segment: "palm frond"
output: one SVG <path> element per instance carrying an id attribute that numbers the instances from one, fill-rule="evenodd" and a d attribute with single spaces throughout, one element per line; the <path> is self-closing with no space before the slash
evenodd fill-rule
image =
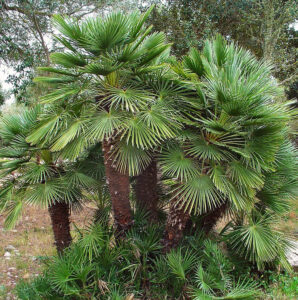
<path id="1" fill-rule="evenodd" d="M 127 143 L 138 148 L 145 149 L 149 149 L 153 147 L 158 144 L 159 139 L 158 138 L 150 128 L 143 122 L 142 121 L 140 117 L 135 117 L 133 118 L 128 120 L 127 124 L 127 128 L 125 129 L 123 134 Z"/>
<path id="2" fill-rule="evenodd" d="M 4 227 L 8 229 L 12 229 L 17 223 L 22 214 L 22 210 L 24 205 L 24 203 L 21 198 L 17 198 L 10 202 L 6 209 L 6 214 L 5 218 Z"/>
<path id="3" fill-rule="evenodd" d="M 27 182 L 31 184 L 35 184 L 39 183 L 44 182 L 54 174 L 52 167 L 46 164 L 37 164 L 34 162 L 28 162 L 26 166 L 26 172 L 23 176 L 23 179 Z"/>
<path id="4" fill-rule="evenodd" d="M 122 141 L 115 150 L 114 158 L 114 162 L 118 170 L 123 174 L 127 174 L 127 173 L 131 176 L 135 176 L 141 173 L 149 164 L 151 160 L 150 154 L 142 149 L 133 146 Z"/>
<path id="5" fill-rule="evenodd" d="M 167 261 L 172 273 L 176 276 L 179 280 L 186 281 L 186 276 L 188 272 L 192 269 L 194 264 L 196 260 L 196 256 L 191 252 L 187 250 L 185 253 L 182 253 L 181 247 L 177 250 L 173 250 L 168 254 L 167 255 Z"/>
<path id="6" fill-rule="evenodd" d="M 238 226 L 232 231 L 226 235 L 228 244 L 235 253 L 242 257 L 244 257 L 250 261 L 257 264 L 258 268 L 262 268 L 266 262 L 270 262 L 279 257 L 284 255 L 284 251 L 290 247 L 289 241 L 285 238 L 283 238 L 281 233 L 272 229 L 271 225 L 275 221 L 268 215 L 263 215 L 257 214 L 249 218 L 249 223 Z"/>
<path id="7" fill-rule="evenodd" d="M 214 185 L 210 177 L 206 175 L 200 175 L 196 176 L 184 183 L 181 183 L 179 187 L 175 191 L 176 195 L 181 201 L 181 205 L 186 211 L 190 212 L 202 214 L 214 209 L 219 206 L 222 201 L 219 194 Z"/>
<path id="8" fill-rule="evenodd" d="M 57 151 L 61 150 L 69 143 L 77 137 L 78 137 L 83 134 L 84 134 L 84 130 L 86 127 L 86 121 L 84 120 L 77 119 L 72 122 L 72 124 L 69 124 L 67 129 L 59 136 L 55 142 L 51 147 L 52 152 L 53 151 Z"/>
<path id="9" fill-rule="evenodd" d="M 51 59 L 53 62 L 54 63 L 62 66 L 67 68 L 71 68 L 79 66 L 80 67 L 85 67 L 83 66 L 87 65 L 87 61 L 79 55 L 78 54 L 68 53 L 52 53 L 51 55 Z"/>
<path id="10" fill-rule="evenodd" d="M 67 193 L 65 184 L 61 184 L 61 181 L 53 179 L 54 180 L 48 180 L 47 182 L 43 183 L 37 183 L 35 184 L 30 186 L 30 187 L 26 192 L 26 202 L 29 204 L 35 205 L 39 205 L 42 207 L 48 207 L 53 204 L 60 201 L 63 201 Z"/>
<path id="11" fill-rule="evenodd" d="M 123 125 L 123 121 L 125 120 L 123 114 L 113 110 L 109 111 L 111 112 L 103 111 L 100 112 L 89 121 L 91 121 L 91 125 L 89 131 L 88 136 L 91 140 L 98 141 L 102 141 L 106 138 L 109 138 L 115 131 L 120 129 Z"/>
<path id="12" fill-rule="evenodd" d="M 195 162 L 191 158 L 187 157 L 181 148 L 177 146 L 174 146 L 167 150 L 162 153 L 160 158 L 161 162 L 161 166 L 164 174 L 171 177 L 178 178 L 183 181 L 191 180 L 193 178 L 198 175 L 198 171 Z"/>

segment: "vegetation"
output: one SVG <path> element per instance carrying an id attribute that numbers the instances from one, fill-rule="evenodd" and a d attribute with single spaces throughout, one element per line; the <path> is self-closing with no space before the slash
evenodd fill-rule
<path id="1" fill-rule="evenodd" d="M 34 82 L 45 89 L 35 105 L 13 115 L 4 113 L 0 125 L 1 151 L 1 208 L 7 215 L 6 224 L 8 228 L 16 223 L 24 205 L 40 205 L 49 209 L 58 256 L 47 258 L 44 274 L 29 283 L 21 282 L 17 288 L 18 298 L 25 299 L 199 299 L 262 299 L 266 283 L 259 278 L 264 271 L 281 269 L 292 272 L 285 253 L 292 247 L 287 236 L 277 230 L 274 225 L 291 207 L 290 203 L 297 197 L 297 153 L 292 143 L 290 123 L 295 115 L 291 102 L 284 101 L 283 89 L 272 75 L 273 67 L 265 60 L 259 60 L 252 54 L 220 35 L 202 42 L 201 50 L 194 47 L 182 58 L 171 56 L 171 46 L 162 32 L 153 32 L 147 21 L 154 6 L 143 13 L 135 12 L 128 14 L 112 13 L 104 17 L 88 18 L 81 20 L 55 14 L 53 19 L 57 32 L 55 38 L 62 50 L 49 54 L 47 66 L 38 68 L 41 75 Z M 71 210 L 90 200 L 95 200 L 98 209 L 88 228 L 78 229 L 73 244 L 69 226 Z"/>
<path id="2" fill-rule="evenodd" d="M 1 85 L 0 86 L 0 106 L 4 104 L 5 100 L 5 96 Z"/>
<path id="3" fill-rule="evenodd" d="M 35 98 L 42 90 L 36 91 L 36 86 L 32 87 L 32 80 L 34 76 L 36 66 L 49 64 L 49 54 L 61 48 L 59 44 L 50 41 L 49 34 L 53 32 L 51 17 L 57 13 L 81 19 L 90 14 L 95 13 L 101 15 L 116 8 L 129 13 L 136 8 L 144 10 L 154 3 L 157 4 L 150 17 L 150 21 L 156 30 L 165 32 L 170 42 L 174 43 L 172 50 L 179 57 L 187 53 L 191 46 L 202 48 L 204 40 L 213 36 L 217 33 L 236 41 L 243 47 L 250 50 L 259 58 L 265 57 L 271 59 L 274 64 L 273 74 L 285 85 L 290 98 L 296 97 L 297 75 L 295 59 L 297 50 L 297 31 L 293 25 L 296 21 L 297 7 L 295 0 L 242 0 L 232 1 L 222 0 L 194 1 L 190 0 L 160 1 L 152 0 L 144 2 L 139 0 L 125 0 L 119 1 L 109 0 L 93 1 L 95 0 L 65 1 L 57 0 L 53 1 L 1 0 L 0 5 L 0 49 L 0 60 L 4 61 L 15 69 L 15 74 L 8 77 L 8 81 L 14 86 L 13 91 L 18 101 L 26 103 L 33 102 Z"/>
<path id="4" fill-rule="evenodd" d="M 260 290 L 252 280 L 243 276 L 237 277 L 235 269 L 236 263 L 231 261 L 229 257 L 220 250 L 215 242 L 198 235 L 190 237 L 184 241 L 183 247 L 173 250 L 166 255 L 162 254 L 159 239 L 163 232 L 155 226 L 147 224 L 143 222 L 135 225 L 134 229 L 129 232 L 125 241 L 116 247 L 111 239 L 112 232 L 106 231 L 100 223 L 84 231 L 78 241 L 63 256 L 50 259 L 43 275 L 30 283 L 20 283 L 17 288 L 20 299 L 63 299 L 91 299 L 100 297 L 102 299 L 132 299 L 137 298 L 160 299 L 177 299 L 190 297 L 194 299 L 243 299 L 252 299 L 261 294 Z M 135 218 L 140 219 L 141 215 Z"/>
<path id="5" fill-rule="evenodd" d="M 13 227 L 22 213 L 22 210 L 25 204 L 32 205 L 39 205 L 48 209 L 51 217 L 57 250 L 60 252 L 71 243 L 69 222 L 70 206 L 79 206 L 82 198 L 82 190 L 87 189 L 93 185 L 95 180 L 102 177 L 98 163 L 94 163 L 92 173 L 83 169 L 86 165 L 90 167 L 90 160 L 88 156 L 76 162 L 62 161 L 59 152 L 53 153 L 49 151 L 45 144 L 39 147 L 33 146 L 26 142 L 26 138 L 32 129 L 42 111 L 40 105 L 17 114 L 9 115 L 4 115 L 1 120 L 1 125 L 0 134 L 2 145 L 0 153 L 2 174 L 1 209 L 7 212 L 5 226 L 9 228 Z"/>

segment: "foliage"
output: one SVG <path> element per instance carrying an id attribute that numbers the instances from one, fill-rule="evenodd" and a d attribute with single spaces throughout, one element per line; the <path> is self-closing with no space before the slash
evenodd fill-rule
<path id="1" fill-rule="evenodd" d="M 189 213 L 200 215 L 214 211 L 225 203 L 228 207 L 225 212 L 229 214 L 230 222 L 225 229 L 229 249 L 234 253 L 256 264 L 259 269 L 263 268 L 265 263 L 272 263 L 278 258 L 286 268 L 285 252 L 290 246 L 289 241 L 280 233 L 272 229 L 275 220 L 290 208 L 287 203 L 297 196 L 297 160 L 295 150 L 289 139 L 289 129 L 287 125 L 292 114 L 289 103 L 280 104 L 278 100 L 281 95 L 281 90 L 270 74 L 270 66 L 265 62 L 259 61 L 248 52 L 238 47 L 233 43 L 227 44 L 219 35 L 215 40 L 207 41 L 201 53 L 193 48 L 181 62 L 172 62 L 172 68 L 182 79 L 191 81 L 190 87 L 197 92 L 189 100 L 192 104 L 192 109 L 181 107 L 185 114 L 181 120 L 185 124 L 175 141 L 171 141 L 163 148 L 160 158 L 161 167 L 165 175 L 171 177 L 175 183 L 171 189 L 177 206 Z M 284 173 L 286 169 L 289 177 Z"/>
<path id="2" fill-rule="evenodd" d="M 292 26 L 296 22 L 297 8 L 295 1 L 289 0 L 285 1 L 279 0 L 246 0 L 228 1 L 224 0 L 218 1 L 214 0 L 208 1 L 192 1 L 178 0 L 161 4 L 155 9 L 150 20 L 158 30 L 163 30 L 168 34 L 169 40 L 175 42 L 173 49 L 176 55 L 181 56 L 185 54 L 191 47 L 203 48 L 203 40 L 210 38 L 218 32 L 228 39 L 235 40 L 241 46 L 251 50 L 257 57 L 262 58 L 270 59 L 274 65 L 274 75 L 289 88 L 297 81 L 297 73 L 295 69 L 295 58 L 297 51 L 297 31 Z"/>
<path id="3" fill-rule="evenodd" d="M 114 138 L 117 132 L 113 153 L 116 167 L 122 173 L 127 172 L 131 175 L 137 175 L 150 163 L 151 159 L 150 151 L 164 140 L 174 137 L 179 125 L 177 121 L 177 114 L 171 106 L 172 100 L 183 96 L 172 78 L 165 78 L 164 73 L 169 68 L 164 64 L 169 54 L 170 44 L 166 43 L 165 34 L 156 32 L 150 35 L 152 27 L 144 25 L 152 9 L 142 14 L 135 12 L 128 15 L 113 13 L 103 18 L 87 19 L 81 22 L 72 19 L 55 16 L 54 21 L 60 33 L 56 38 L 68 49 L 68 53 L 54 53 L 50 56 L 56 64 L 56 68 L 48 67 L 39 69 L 52 73 L 52 76 L 36 77 L 35 81 L 52 86 L 52 90 L 41 99 L 47 104 L 48 109 L 45 114 L 40 116 L 41 122 L 40 126 L 28 137 L 28 141 L 34 144 L 41 142 L 49 142 L 51 151 L 61 151 L 64 158 L 74 159 L 85 149 L 95 144 Z M 177 92 L 173 98 L 175 88 Z"/>
<path id="4" fill-rule="evenodd" d="M 0 131 L 2 146 L 0 152 L 2 177 L 4 184 L 1 194 L 1 210 L 8 212 L 6 224 L 10 228 L 16 221 L 24 204 L 37 204 L 48 207 L 57 202 L 65 202 L 77 208 L 82 201 L 96 200 L 98 207 L 93 224 L 83 229 L 77 229 L 76 240 L 63 254 L 50 260 L 43 275 L 29 284 L 21 283 L 17 289 L 21 300 L 29 296 L 38 299 L 130 299 L 134 297 L 156 299 L 254 299 L 260 295 L 258 272 L 279 266 L 291 270 L 285 255 L 292 243 L 273 226 L 290 208 L 289 204 L 297 195 L 297 155 L 290 141 L 289 121 L 295 116 L 290 102 L 282 102 L 283 91 L 272 74 L 273 68 L 267 61 L 259 60 L 248 51 L 218 35 L 204 42 L 200 51 L 196 46 L 180 59 L 170 56 L 170 45 L 162 32 L 151 33 L 152 27 L 145 25 L 153 6 L 146 11 L 124 14 L 115 12 L 102 17 L 78 19 L 56 15 L 52 19 L 58 32 L 55 38 L 64 49 L 49 55 L 54 65 L 39 68 L 43 75 L 34 80 L 47 89 L 38 106 L 13 115 L 6 114 L 1 118 Z M 160 213 L 154 224 L 147 212 L 134 208 L 134 224 L 121 237 L 114 231 L 111 220 L 111 209 L 114 216 L 114 224 L 127 216 L 120 211 L 123 204 L 130 210 L 130 202 L 135 201 L 133 192 L 128 198 L 130 184 L 127 177 L 139 176 L 150 163 L 152 158 L 158 161 L 162 195 L 168 203 L 159 207 Z M 181 224 L 172 219 L 172 206 L 190 218 L 186 233 L 177 248 L 165 253 L 161 242 L 166 227 Z M 226 217 L 222 230 L 218 234 L 207 237 L 202 234 L 201 220 L 211 215 L 219 208 Z M 125 199 L 112 190 L 108 193 L 109 181 L 117 182 L 119 174 L 126 176 Z M 250 269 L 257 281 L 250 280 L 246 276 Z M 166 214 L 168 223 L 164 226 Z"/>
<path id="5" fill-rule="evenodd" d="M 53 34 L 53 28 L 51 23 L 51 19 L 54 14 L 59 13 L 71 16 L 82 18 L 87 14 L 98 12 L 103 5 L 108 5 L 108 1 L 92 1 L 88 0 L 72 1 L 60 1 L 62 0 L 49 1 L 9 0 L 11 1 L 1 0 L 0 3 L 0 60 L 14 69 L 15 73 L 6 79 L 13 85 L 13 93 L 15 94 L 17 101 L 27 103 L 34 100 L 34 95 L 36 92 L 40 94 L 42 90 L 35 91 L 32 85 L 32 80 L 34 76 L 34 69 L 39 65 L 50 65 L 49 53 L 58 47 L 49 37 L 49 34 Z"/>
<path id="6" fill-rule="evenodd" d="M 163 254 L 157 242 L 162 230 L 157 227 L 150 227 L 147 223 L 146 230 L 143 226 L 134 228 L 129 234 L 128 240 L 116 247 L 111 240 L 109 229 L 105 229 L 101 226 L 95 225 L 86 230 L 79 239 L 62 257 L 56 257 L 52 259 L 46 268 L 44 274 L 29 283 L 18 283 L 17 290 L 19 299 L 28 299 L 29 294 L 36 299 L 81 299 L 90 299 L 99 297 L 103 299 L 127 299 L 128 295 L 133 295 L 137 298 L 146 297 L 157 299 L 182 299 L 183 295 L 196 299 L 248 299 L 254 299 L 260 292 L 256 283 L 250 281 L 243 276 L 236 278 L 235 265 L 223 251 L 214 241 L 206 240 L 200 247 L 195 249 L 187 242 L 180 248 L 168 254 Z M 84 255 L 92 252 L 92 256 Z"/>
<path id="7" fill-rule="evenodd" d="M 271 297 L 280 298 L 284 297 L 286 299 L 296 298 L 298 295 L 297 289 L 298 281 L 298 277 L 294 275 L 296 274 L 286 273 L 280 273 L 269 271 L 264 272 L 266 273 L 263 276 L 262 284 L 266 290 L 266 291 Z"/>
<path id="8" fill-rule="evenodd" d="M 271 59 L 274 64 L 274 75 L 295 95 L 295 83 L 297 79 L 295 64 L 297 32 L 293 27 L 297 13 L 297 7 L 294 0 L 246 0 L 228 1 L 224 0 L 199 1 L 179 0 L 162 2 L 154 0 L 143 2 L 138 0 L 108 1 L 49 1 L 6 1 L 2 0 L 0 8 L 0 17 L 2 21 L 0 29 L 1 35 L 0 43 L 1 51 L 1 59 L 14 65 L 16 73 L 7 79 L 14 85 L 14 92 L 19 100 L 27 102 L 28 96 L 32 97 L 36 93 L 42 93 L 41 89 L 36 89 L 32 84 L 34 69 L 37 65 L 48 65 L 50 53 L 60 48 L 59 44 L 49 40 L 49 33 L 53 33 L 53 28 L 50 20 L 53 15 L 58 13 L 81 19 L 88 15 L 96 13 L 101 15 L 115 8 L 128 13 L 137 7 L 142 10 L 147 9 L 153 2 L 157 5 L 150 17 L 149 21 L 154 25 L 154 29 L 158 31 L 165 31 L 170 42 L 174 42 L 173 51 L 176 55 L 181 56 L 187 52 L 190 47 L 203 47 L 203 40 L 210 38 L 219 32 L 225 37 L 236 41 L 242 46 L 250 50 L 260 58 L 265 57 Z"/>
<path id="9" fill-rule="evenodd" d="M 1 84 L 0 86 L 0 106 L 4 104 L 5 102 L 5 97 Z"/>
<path id="10" fill-rule="evenodd" d="M 78 208 L 79 204 L 82 199 L 82 191 L 91 189 L 97 186 L 94 178 L 83 172 L 84 163 L 90 163 L 87 155 L 82 155 L 80 160 L 73 162 L 68 162 L 59 160 L 59 153 L 51 153 L 45 145 L 32 146 L 25 140 L 35 125 L 38 117 L 42 110 L 39 105 L 32 109 L 25 109 L 21 112 L 13 114 L 6 114 L 1 117 L 0 130 L 0 134 L 2 146 L 0 152 L 1 162 L 0 167 L 3 187 L 1 191 L 1 211 L 6 213 L 5 227 L 9 228 L 13 227 L 21 216 L 24 205 L 38 205 L 46 208 L 57 202 L 66 202 Z M 100 168 L 101 161 L 99 160 L 93 166 L 93 172 Z M 100 177 L 95 179 L 101 180 L 103 177 L 102 171 Z"/>

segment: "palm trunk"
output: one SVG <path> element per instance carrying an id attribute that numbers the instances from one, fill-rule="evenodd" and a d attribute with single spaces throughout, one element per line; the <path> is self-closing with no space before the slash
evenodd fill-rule
<path id="1" fill-rule="evenodd" d="M 51 220 L 53 232 L 54 233 L 55 245 L 59 254 L 61 254 L 65 248 L 67 248 L 70 244 L 72 240 L 70 232 L 70 222 L 69 218 L 70 214 L 70 208 L 68 203 L 62 202 L 57 202 L 53 204 L 48 208 Z"/>
<path id="2" fill-rule="evenodd" d="M 136 177 L 135 191 L 136 195 L 136 199 L 138 208 L 144 209 L 149 214 L 150 220 L 154 221 L 157 220 L 157 206 L 158 202 L 157 185 L 157 165 L 155 160 L 153 159 L 149 165 L 140 175 Z"/>
<path id="3" fill-rule="evenodd" d="M 113 213 L 114 217 L 114 222 L 116 233 L 119 237 L 120 236 L 124 235 L 126 231 L 130 228 L 133 222 L 132 217 L 130 204 L 129 197 L 130 188 L 129 177 L 127 174 L 121 174 L 116 168 L 113 162 L 112 150 L 114 142 L 110 140 L 106 141 L 106 139 L 103 143 L 103 148 L 105 168 L 106 176 L 111 198 L 112 208 Z"/>
<path id="4" fill-rule="evenodd" d="M 222 204 L 214 210 L 204 216 L 202 222 L 202 227 L 203 231 L 207 234 L 214 228 L 217 222 L 224 214 L 227 208 L 227 202 L 225 202 Z"/>
<path id="5" fill-rule="evenodd" d="M 165 252 L 168 252 L 173 248 L 177 247 L 183 236 L 183 233 L 190 216 L 188 212 L 185 212 L 184 207 L 180 207 L 178 203 L 174 200 L 171 202 L 165 230 L 163 241 L 164 249 Z"/>

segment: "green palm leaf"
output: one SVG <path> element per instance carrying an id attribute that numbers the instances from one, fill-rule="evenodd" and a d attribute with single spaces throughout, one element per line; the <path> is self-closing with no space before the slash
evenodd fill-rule
<path id="1" fill-rule="evenodd" d="M 262 268 L 265 262 L 269 262 L 281 256 L 284 256 L 285 250 L 289 248 L 290 244 L 285 238 L 283 238 L 281 233 L 272 229 L 271 226 L 274 221 L 269 215 L 259 215 L 257 214 L 249 219 L 249 223 L 246 225 L 238 226 L 231 232 L 227 234 L 227 239 L 228 243 L 235 253 L 257 264 L 258 268 Z"/>
<path id="2" fill-rule="evenodd" d="M 67 68 L 71 68 L 79 66 L 80 67 L 84 67 L 87 63 L 87 61 L 79 55 L 71 53 L 52 53 L 51 55 L 51 59 L 53 62 L 54 63 L 63 66 Z"/>
<path id="3" fill-rule="evenodd" d="M 39 205 L 46 208 L 55 203 L 61 201 L 63 201 L 67 192 L 66 189 L 66 185 L 62 183 L 58 180 L 54 180 L 48 180 L 47 182 L 43 183 L 38 183 L 31 186 L 27 191 L 26 200 L 28 204 L 37 205 Z"/>
<path id="4" fill-rule="evenodd" d="M 220 205 L 221 201 L 220 196 L 213 183 L 209 176 L 205 175 L 199 175 L 184 183 L 181 183 L 179 187 L 175 189 L 176 195 L 181 201 L 181 205 L 186 211 L 190 212 L 202 214 L 214 209 Z"/>
<path id="5" fill-rule="evenodd" d="M 127 174 L 127 173 L 131 176 L 135 176 L 141 173 L 149 164 L 151 160 L 150 154 L 142 149 L 140 149 L 124 142 L 121 142 L 115 151 L 114 156 L 114 162 L 118 170 L 123 174 Z"/>
<path id="6" fill-rule="evenodd" d="M 74 120 L 71 125 L 68 125 L 68 129 L 67 129 L 63 132 L 61 136 L 58 137 L 58 138 L 52 146 L 51 149 L 53 151 L 58 151 L 62 149 L 69 143 L 77 137 L 82 134 L 84 134 L 84 132 L 86 127 L 86 123 L 84 120 L 76 119 L 78 120 Z"/>
<path id="7" fill-rule="evenodd" d="M 145 149 L 149 149 L 157 145 L 159 139 L 158 138 L 150 128 L 143 122 L 142 121 L 140 117 L 135 117 L 127 121 L 127 127 L 124 132 L 123 134 L 127 143 L 138 148 Z"/>
<path id="8" fill-rule="evenodd" d="M 106 111 L 102 111 L 100 112 L 89 121 L 91 121 L 91 125 L 89 131 L 88 136 L 91 140 L 98 141 L 102 141 L 106 138 L 109 138 L 115 131 L 120 129 L 123 125 L 123 114 L 113 110 L 112 110 L 108 112 Z"/>
<path id="9" fill-rule="evenodd" d="M 195 262 L 197 258 L 196 257 L 193 253 L 187 250 L 184 254 L 181 250 L 180 248 L 177 250 L 173 250 L 168 254 L 167 255 L 167 261 L 172 273 L 179 279 L 183 281 L 186 281 L 186 276 L 188 272 L 192 269 Z"/>
<path id="10" fill-rule="evenodd" d="M 161 156 L 161 166 L 164 174 L 171 177 L 178 178 L 183 181 L 190 180 L 198 175 L 198 171 L 196 167 L 195 162 L 190 158 L 185 156 L 185 153 L 180 148 L 176 146 L 177 147 L 172 147 L 164 152 Z"/>

